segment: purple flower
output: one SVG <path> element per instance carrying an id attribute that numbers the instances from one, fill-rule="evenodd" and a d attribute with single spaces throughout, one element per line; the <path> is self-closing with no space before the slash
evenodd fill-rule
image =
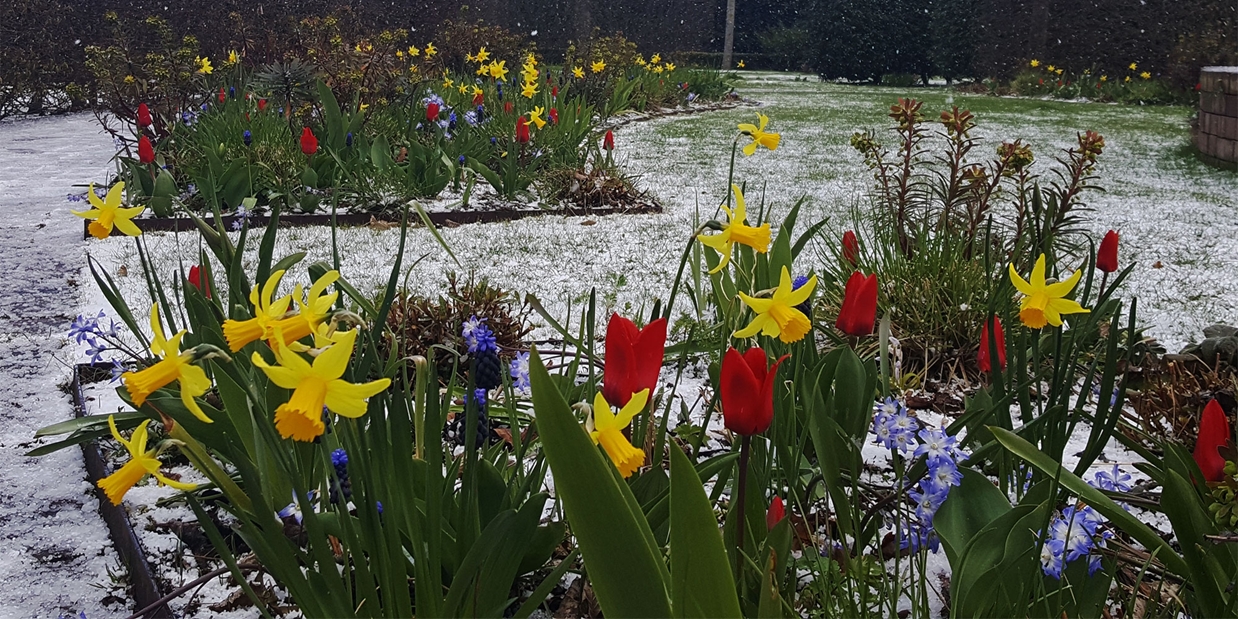
<path id="1" fill-rule="evenodd" d="M 528 392 L 531 386 L 529 374 L 530 352 L 521 352 L 511 361 L 510 368 L 510 374 L 513 381 L 513 388 L 522 392 Z"/>

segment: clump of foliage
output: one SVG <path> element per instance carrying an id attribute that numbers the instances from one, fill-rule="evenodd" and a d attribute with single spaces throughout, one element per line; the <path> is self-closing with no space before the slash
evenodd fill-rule
<path id="1" fill-rule="evenodd" d="M 461 333 L 462 324 L 473 316 L 486 318 L 486 325 L 493 331 L 501 357 L 510 358 L 517 350 L 525 348 L 524 338 L 531 330 L 528 320 L 528 311 L 513 292 L 491 284 L 486 278 L 476 279 L 471 274 L 467 281 L 461 281 L 456 273 L 448 273 L 447 286 L 443 293 L 432 297 L 410 293 L 396 295 L 387 317 L 387 329 L 384 334 L 384 341 L 388 351 L 400 358 L 406 358 L 417 355 L 429 357 L 431 348 L 437 347 L 462 352 L 466 349 Z M 456 356 L 439 353 L 436 357 L 440 366 L 440 376 L 449 376 Z"/>

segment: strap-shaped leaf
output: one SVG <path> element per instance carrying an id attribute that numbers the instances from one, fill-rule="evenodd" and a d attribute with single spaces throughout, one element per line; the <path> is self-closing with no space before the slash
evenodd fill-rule
<path id="1" fill-rule="evenodd" d="M 742 617 L 734 582 L 716 517 L 696 471 L 687 457 L 678 447 L 672 446 L 670 450 L 671 483 L 670 494 L 670 521 L 671 586 L 672 604 L 675 617 L 700 617 L 705 618 Z"/>
<path id="2" fill-rule="evenodd" d="M 595 594 L 607 617 L 671 617 L 671 609 L 665 578 L 666 569 L 659 554 L 647 542 L 653 537 L 644 518 L 634 514 L 614 474 L 609 469 L 614 466 L 604 459 L 583 430 L 555 385 L 535 350 L 532 355 L 530 377 L 538 428 L 547 460 L 553 473 L 556 492 L 562 501 L 565 513 L 581 549 Z"/>

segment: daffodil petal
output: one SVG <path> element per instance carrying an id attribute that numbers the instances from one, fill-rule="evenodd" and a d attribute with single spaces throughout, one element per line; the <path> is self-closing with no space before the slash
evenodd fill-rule
<path id="1" fill-rule="evenodd" d="M 355 418 L 365 414 L 367 410 L 366 400 L 388 388 L 391 383 L 390 379 L 384 378 L 367 383 L 354 384 L 341 380 L 333 380 L 329 384 L 324 402 L 328 409 L 340 415 L 351 418 Z"/>
<path id="2" fill-rule="evenodd" d="M 1072 291 L 1080 279 L 1082 274 L 1081 270 L 1076 270 L 1069 278 L 1061 282 L 1048 285 L 1045 291 L 1050 297 L 1059 298 L 1064 297 Z"/>
<path id="3" fill-rule="evenodd" d="M 1019 292 L 1025 295 L 1030 295 L 1033 293 L 1033 289 L 1029 282 L 1023 279 L 1019 273 L 1015 269 L 1015 268 L 1012 262 L 1009 266 L 1009 272 L 1012 283 Z"/>
<path id="4" fill-rule="evenodd" d="M 289 368 L 281 366 L 271 366 L 265 361 L 260 353 L 254 352 L 251 356 L 251 361 L 255 366 L 260 368 L 266 374 L 268 378 L 278 386 L 285 389 L 293 389 L 299 384 L 303 374 L 298 373 Z"/>

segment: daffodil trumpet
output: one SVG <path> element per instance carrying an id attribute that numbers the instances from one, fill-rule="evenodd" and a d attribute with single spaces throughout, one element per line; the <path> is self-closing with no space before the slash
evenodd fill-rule
<path id="1" fill-rule="evenodd" d="M 213 422 L 202 410 L 194 398 L 204 395 L 212 384 L 203 369 L 195 364 L 207 358 L 229 358 L 223 351 L 209 344 L 201 344 L 189 350 L 180 351 L 180 342 L 188 330 L 181 330 L 170 338 L 165 338 L 158 311 L 158 304 L 152 305 L 150 322 L 153 336 L 150 348 L 152 354 L 162 357 L 159 361 L 140 371 L 122 373 L 122 379 L 134 406 L 141 407 L 150 395 L 173 382 L 179 382 L 181 400 L 185 407 L 205 424 Z"/>

